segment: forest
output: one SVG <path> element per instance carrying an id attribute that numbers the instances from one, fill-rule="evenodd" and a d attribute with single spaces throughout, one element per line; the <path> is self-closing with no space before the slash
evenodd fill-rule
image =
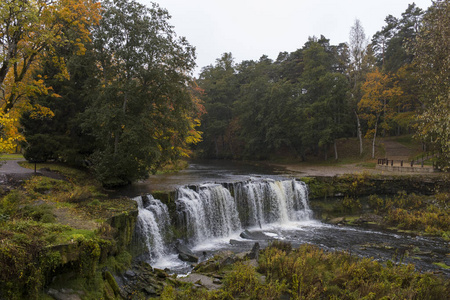
<path id="1" fill-rule="evenodd" d="M 386 23 L 369 41 L 359 20 L 350 28 L 350 42 L 332 46 L 326 36 L 310 37 L 303 47 L 293 52 L 280 52 L 275 61 L 263 55 L 258 61 L 246 61 L 235 63 L 231 53 L 225 53 L 215 63 L 202 69 L 198 83 L 205 93 L 204 100 L 207 113 L 202 120 L 203 141 L 199 146 L 201 155 L 217 158 L 269 159 L 274 153 L 287 154 L 304 159 L 308 156 L 322 156 L 326 161 L 329 150 L 333 149 L 335 159 L 340 158 L 335 142 L 341 138 L 358 137 L 362 154 L 362 139 L 372 139 L 372 159 L 377 137 L 412 134 L 426 146 L 427 151 L 440 150 L 439 164 L 448 166 L 449 118 L 448 80 L 449 76 L 449 1 L 438 1 L 426 12 L 411 3 L 399 18 L 390 15 L 385 18 Z"/>
<path id="2" fill-rule="evenodd" d="M 224 53 L 214 64 L 203 68 L 198 78 L 194 78 L 195 48 L 185 38 L 177 36 L 169 21 L 169 12 L 155 3 L 150 8 L 131 0 L 79 1 L 69 0 L 47 1 L 6 0 L 1 2 L 0 47 L 0 152 L 23 151 L 25 158 L 31 162 L 52 160 L 91 169 L 104 186 L 125 185 L 148 176 L 181 158 L 186 158 L 193 154 L 199 157 L 235 159 L 270 159 L 273 154 L 305 159 L 311 155 L 328 159 L 328 151 L 333 148 L 334 160 L 339 158 L 336 140 L 357 136 L 362 154 L 362 139 L 371 139 L 373 159 L 377 136 L 412 134 L 435 156 L 435 164 L 445 171 L 450 166 L 450 39 L 449 0 L 437 0 L 425 12 L 412 3 L 399 17 L 387 15 L 385 24 L 369 41 L 358 19 L 349 30 L 349 42 L 333 46 L 325 36 L 310 37 L 303 47 L 291 53 L 281 51 L 275 61 L 264 55 L 257 61 L 235 62 L 231 53 Z"/>

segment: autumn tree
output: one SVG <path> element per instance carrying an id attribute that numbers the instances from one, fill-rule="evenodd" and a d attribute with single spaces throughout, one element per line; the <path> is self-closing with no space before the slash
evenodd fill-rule
<path id="1" fill-rule="evenodd" d="M 5 0 L 0 2 L 0 118 L 2 122 L 0 126 L 0 134 L 4 140 L 15 143 L 21 139 L 19 132 L 11 127 L 17 127 L 20 111 L 28 108 L 26 101 L 28 97 L 43 93 L 47 93 L 50 87 L 45 86 L 42 78 L 34 78 L 30 72 L 40 69 L 39 62 L 44 57 L 49 57 L 58 68 L 61 77 L 68 77 L 64 60 L 55 55 L 54 49 L 63 45 L 72 44 L 76 52 L 83 53 L 85 49 L 83 44 L 89 41 L 89 27 L 98 21 L 100 7 L 99 3 L 89 0 L 76 1 L 72 0 L 39 0 L 35 1 L 21 0 Z M 48 109 L 41 107 L 35 107 L 42 110 L 44 114 L 49 114 Z M 77 33 L 76 38 L 72 35 L 67 33 Z"/>
<path id="2" fill-rule="evenodd" d="M 183 38 L 176 38 L 173 28 L 168 22 L 170 17 L 167 11 L 154 4 L 149 9 L 133 0 L 103 1 L 103 13 L 99 26 L 95 28 L 93 36 L 100 81 L 100 86 L 93 94 L 91 103 L 83 115 L 83 128 L 91 133 L 97 142 L 97 147 L 90 159 L 97 177 L 106 185 L 110 186 L 127 184 L 133 181 L 147 177 L 150 172 L 155 172 L 167 163 L 176 159 L 185 154 L 185 146 L 187 142 L 195 142 L 199 140 L 199 136 L 193 132 L 198 124 L 196 114 L 199 106 L 193 100 L 190 88 L 190 75 L 194 66 L 194 48 Z"/>
<path id="3" fill-rule="evenodd" d="M 450 0 L 436 0 L 429 9 L 424 18 L 423 25 L 417 38 L 415 52 L 415 59 L 414 61 L 417 66 L 417 72 L 421 89 L 421 99 L 423 103 L 423 109 L 417 118 L 418 124 L 417 137 L 430 144 L 438 151 L 440 155 L 437 162 L 442 169 L 450 169 L 450 56 L 449 52 L 450 46 Z"/>
<path id="4" fill-rule="evenodd" d="M 0 25 L 0 61 L 0 80 L 1 90 L 0 97 L 3 113 L 10 111 L 21 97 L 27 94 L 36 82 L 31 80 L 25 87 L 21 84 L 37 61 L 46 55 L 52 57 L 55 47 L 69 43 L 77 46 L 77 52 L 81 53 L 85 50 L 84 43 L 89 41 L 89 27 L 98 21 L 100 5 L 96 2 L 89 0 L 76 1 L 72 0 L 40 0 L 36 1 L 18 0 L 5 0 L 0 3 L 0 14 L 2 18 Z M 64 68 L 65 64 L 58 57 L 54 57 L 54 63 L 61 67 L 62 76 L 66 76 Z M 67 31 L 77 31 L 76 39 L 71 39 Z M 9 74 L 11 78 L 7 82 Z"/>
<path id="5" fill-rule="evenodd" d="M 382 74 L 377 68 L 374 72 L 368 74 L 365 82 L 362 87 L 363 95 L 361 100 L 357 105 L 363 119 L 367 120 L 368 126 L 368 130 L 365 137 L 372 137 L 372 158 L 375 158 L 375 145 L 379 127 L 384 130 L 389 130 L 389 122 L 393 116 L 393 111 L 390 102 L 401 95 L 402 92 L 397 83 L 393 78 L 386 74 Z"/>

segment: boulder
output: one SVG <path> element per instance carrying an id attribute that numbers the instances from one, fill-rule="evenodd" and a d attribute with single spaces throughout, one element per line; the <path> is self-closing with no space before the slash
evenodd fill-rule
<path id="1" fill-rule="evenodd" d="M 254 259 L 258 260 L 259 257 L 260 245 L 257 241 L 252 248 L 252 249 L 249 254 L 246 255 L 246 258 L 250 259 Z"/>
<path id="2" fill-rule="evenodd" d="M 179 254 L 178 257 L 179 259 L 184 261 L 197 263 L 199 260 L 199 259 L 189 248 L 182 244 L 178 242 L 176 245 L 176 249 Z"/>
<path id="3" fill-rule="evenodd" d="M 266 235 L 262 232 L 258 231 L 254 232 L 252 232 L 248 230 L 244 230 L 240 235 L 240 237 L 244 239 L 255 240 L 273 240 L 273 238 Z"/>

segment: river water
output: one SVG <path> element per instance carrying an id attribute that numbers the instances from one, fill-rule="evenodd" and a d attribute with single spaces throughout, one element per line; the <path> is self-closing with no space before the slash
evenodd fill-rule
<path id="1" fill-rule="evenodd" d="M 295 181 L 290 181 L 289 174 L 285 174 L 283 170 L 260 165 L 223 161 L 194 161 L 187 169 L 177 173 L 151 176 L 149 179 L 117 192 L 118 195 L 135 196 L 149 194 L 153 191 L 160 190 L 169 191 L 177 189 L 177 210 L 182 212 L 178 220 L 170 220 L 163 214 L 167 209 L 157 199 L 153 199 L 145 205 L 137 198 L 140 205 L 140 216 L 146 216 L 139 222 L 142 231 L 148 230 L 143 235 L 151 254 L 148 259 L 153 267 L 170 269 L 173 273 L 187 273 L 192 269 L 191 265 L 178 259 L 172 245 L 162 245 L 160 240 L 170 223 L 176 223 L 192 234 L 187 245 L 200 260 L 206 260 L 219 251 L 230 250 L 237 253 L 250 250 L 256 241 L 263 247 L 275 239 L 289 241 L 295 246 L 305 243 L 315 244 L 329 251 L 343 250 L 362 257 L 369 257 L 382 261 L 390 260 L 401 263 L 413 263 L 417 270 L 439 272 L 450 278 L 450 271 L 435 264 L 440 262 L 450 266 L 449 251 L 449 243 L 439 238 L 416 236 L 372 228 L 337 226 L 326 224 L 315 219 L 314 214 L 303 201 L 308 201 L 306 193 L 302 190 L 304 185 Z M 245 229 L 252 234 L 251 238 L 244 238 L 240 235 Z M 257 197 L 268 198 L 264 205 Z M 263 212 L 263 205 L 268 212 Z"/>

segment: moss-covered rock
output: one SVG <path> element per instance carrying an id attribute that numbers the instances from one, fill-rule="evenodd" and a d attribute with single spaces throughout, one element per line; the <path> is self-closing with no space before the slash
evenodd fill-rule
<path id="1" fill-rule="evenodd" d="M 355 197 L 368 196 L 373 194 L 386 195 L 394 195 L 401 191 L 418 194 L 431 195 L 440 192 L 450 192 L 450 180 L 449 175 L 435 176 L 432 177 L 419 175 L 403 176 L 389 176 L 358 174 L 353 175 L 349 175 L 329 177 L 322 176 L 312 177 L 307 177 L 299 178 L 308 185 L 309 191 L 309 198 L 313 199 L 333 197 Z"/>
<path id="2" fill-rule="evenodd" d="M 114 239 L 117 247 L 116 252 L 117 253 L 124 251 L 130 250 L 131 248 L 134 232 L 135 234 L 135 227 L 137 220 L 138 210 L 134 210 L 122 214 L 111 217 L 107 222 L 111 227 L 115 229 Z"/>

